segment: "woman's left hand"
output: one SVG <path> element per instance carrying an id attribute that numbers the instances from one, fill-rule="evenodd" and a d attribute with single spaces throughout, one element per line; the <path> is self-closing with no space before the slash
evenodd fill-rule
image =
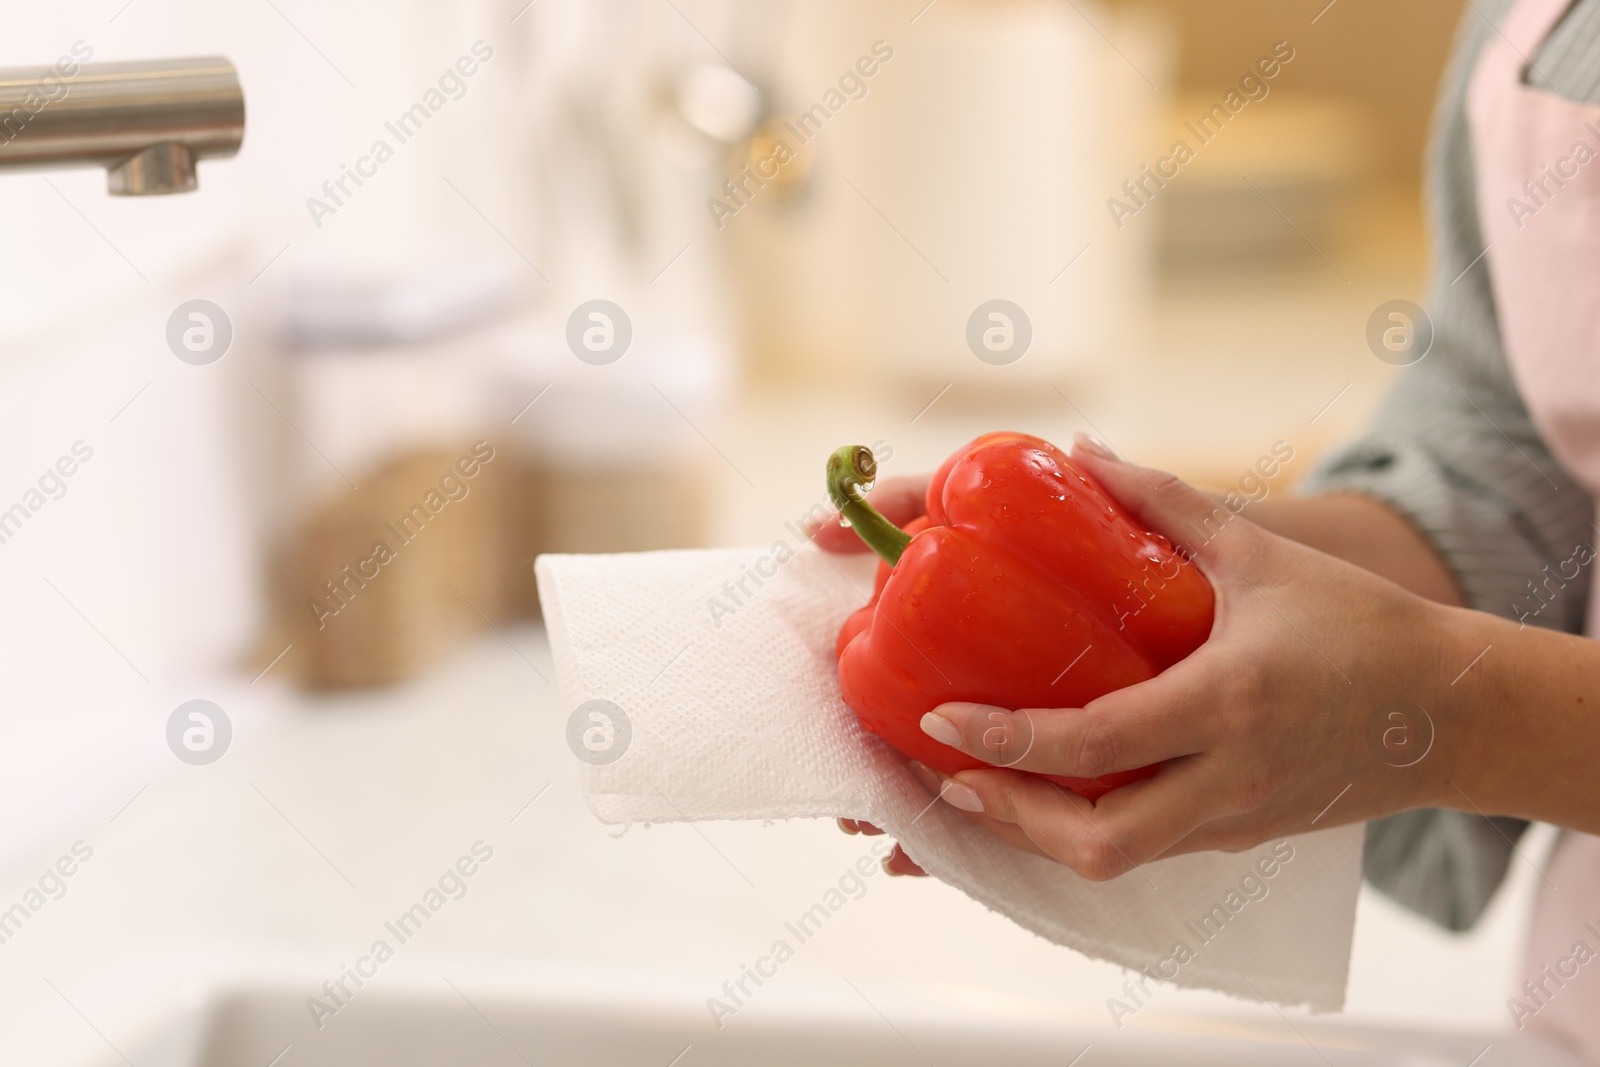
<path id="1" fill-rule="evenodd" d="M 1001 709 L 972 704 L 943 704 L 922 721 L 928 735 L 1000 767 L 962 772 L 942 783 L 942 798 L 987 825 L 1010 824 L 1001 838 L 1042 852 L 1090 879 L 1105 880 L 1162 856 L 1207 849 L 1242 850 L 1276 837 L 1367 819 L 1415 806 L 1456 801 L 1449 784 L 1452 761 L 1471 738 L 1450 684 L 1477 653 L 1444 620 L 1445 609 L 1355 566 L 1269 533 L 1170 475 L 1124 463 L 1091 439 L 1080 438 L 1073 457 L 1148 528 L 1167 536 L 1211 580 L 1216 592 L 1215 622 L 1209 639 L 1189 657 L 1148 681 L 1107 694 L 1078 709 Z M 1089 801 L 1027 771 L 1086 778 L 1160 763 L 1155 775 Z M 1010 737 L 998 750 L 985 751 L 985 737 Z M 991 729 L 1010 716 L 1012 730 Z"/>

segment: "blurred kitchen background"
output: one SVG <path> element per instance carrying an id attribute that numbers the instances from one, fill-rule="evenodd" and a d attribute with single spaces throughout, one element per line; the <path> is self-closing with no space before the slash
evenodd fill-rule
<path id="1" fill-rule="evenodd" d="M 888 441 L 891 473 L 926 471 L 978 431 L 1016 427 L 1061 441 L 1087 428 L 1134 456 L 1215 488 L 1232 485 L 1280 440 L 1295 454 L 1270 491 L 1284 492 L 1406 372 L 1377 360 L 1364 340 L 1368 315 L 1391 298 L 1420 299 L 1426 257 L 1419 190 L 1423 136 L 1461 0 L 1129 0 L 488 0 L 313 3 L 308 0 L 69 0 L 8 10 L 0 66 L 46 65 L 86 43 L 96 61 L 223 54 L 239 68 L 249 119 L 237 158 L 202 162 L 195 194 L 110 198 L 102 169 L 0 173 L 0 506 L 30 509 L 0 548 L 4 771 L 0 776 L 0 908 L 77 837 L 98 850 L 71 891 L 0 947 L 0 1011 L 67 1063 L 145 1040 L 154 1020 L 253 975 L 308 975 L 302 998 L 349 959 L 381 915 L 479 836 L 504 844 L 500 879 L 408 966 L 468 971 L 664 975 L 704 998 L 777 915 L 730 875 L 714 848 L 761 883 L 788 883 L 855 846 L 821 825 L 637 830 L 615 842 L 581 809 L 538 623 L 531 564 L 536 553 L 771 543 L 824 497 L 822 461 L 840 443 Z M 1351 998 L 1355 1017 L 1450 1027 L 1499 1027 L 1533 868 L 1524 864 L 1480 931 L 1450 939 L 1364 897 Z M 936 922 L 995 958 L 965 971 L 972 990 L 1032 985 L 1098 1021 L 1119 973 L 1035 943 L 940 886 L 877 887 L 849 951 L 909 982 L 932 967 L 916 923 Z M 1116 223 L 1106 203 L 1159 158 L 1277 48 L 1276 72 L 1148 204 Z M 209 768 L 176 761 L 163 733 L 173 708 L 198 697 L 227 709 L 233 750 Z M 1021 359 L 981 359 L 967 339 L 974 308 L 1000 298 L 1024 310 L 1032 337 Z M 175 311 L 197 299 L 222 309 L 232 341 L 212 363 L 181 360 L 167 339 Z M 714 916 L 696 941 L 646 923 L 658 907 L 636 883 L 660 877 L 677 913 Z M 25 495 L 79 441 L 93 452 L 36 510 Z M 606 942 L 568 919 L 586 907 L 646 931 Z M 1171 1010 L 1253 1014 L 1218 998 L 1172 991 Z M 398 547 L 393 560 L 366 564 L 378 539 Z M 420 504 L 414 545 L 394 528 Z"/>

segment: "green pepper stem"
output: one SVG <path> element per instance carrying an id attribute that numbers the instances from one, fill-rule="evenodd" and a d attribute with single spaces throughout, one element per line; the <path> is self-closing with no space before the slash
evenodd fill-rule
<path id="1" fill-rule="evenodd" d="M 876 460 L 870 448 L 863 446 L 844 446 L 831 454 L 827 463 L 827 487 L 832 502 L 864 543 L 892 566 L 896 564 L 912 538 L 865 501 L 864 491 L 875 479 L 877 472 Z"/>

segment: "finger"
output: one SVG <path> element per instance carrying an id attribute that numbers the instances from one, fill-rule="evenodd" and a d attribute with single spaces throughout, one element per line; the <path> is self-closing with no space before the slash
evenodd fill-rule
<path id="1" fill-rule="evenodd" d="M 1050 859 L 1054 859 L 1037 844 L 1017 825 L 979 813 L 964 811 L 961 813 L 970 821 L 1005 844 L 1019 851 Z"/>
<path id="2" fill-rule="evenodd" d="M 946 801 L 959 809 L 963 806 L 960 801 L 964 787 L 920 761 L 910 761 L 907 766 L 933 797 Z M 1019 850 L 1042 856 L 1046 855 L 1016 826 L 968 810 L 963 812 L 969 819 L 1007 844 Z M 946 795 L 947 787 L 953 791 L 950 797 Z"/>
<path id="3" fill-rule="evenodd" d="M 896 844 L 893 850 L 882 862 L 883 869 L 892 876 L 907 876 L 926 877 L 926 871 L 906 854 L 900 845 Z"/>
<path id="4" fill-rule="evenodd" d="M 844 832 L 851 835 L 860 834 L 870 836 L 881 835 L 884 831 L 872 824 L 864 821 L 844 818 L 838 818 L 836 821 L 840 829 Z"/>
<path id="5" fill-rule="evenodd" d="M 867 496 L 868 502 L 897 526 L 903 526 L 925 513 L 927 477 L 902 477 L 884 479 Z M 834 553 L 860 553 L 868 551 L 867 547 L 850 527 L 842 525 L 837 511 L 830 511 L 826 518 L 816 521 L 808 520 L 804 525 L 820 548 Z"/>
<path id="6" fill-rule="evenodd" d="M 1250 522 L 1241 519 L 1223 504 L 1171 474 L 1124 461 L 1100 440 L 1079 432 L 1076 436 L 1071 457 L 1091 474 L 1104 489 L 1150 530 L 1165 536 L 1188 557 L 1196 560 L 1208 574 L 1225 573 L 1238 547 L 1258 545 L 1261 531 Z"/>
<path id="7" fill-rule="evenodd" d="M 987 832 L 1015 850 L 1050 859 L 1054 859 L 1029 837 L 1020 826 L 984 815 L 967 813 L 967 817 Z"/>
<path id="8" fill-rule="evenodd" d="M 1032 772 L 1087 778 L 1138 768 L 1207 749 L 1216 737 L 1215 716 L 1204 713 L 1205 702 L 1186 690 L 1195 684 L 1190 671 L 1155 687 L 1145 682 L 1122 691 L 1129 696 L 1111 705 L 1096 701 L 1080 709 L 1019 709 L 1015 712 L 992 705 L 967 702 L 944 703 L 922 717 L 921 727 L 931 738 L 997 766 Z"/>
<path id="9" fill-rule="evenodd" d="M 1090 880 L 1109 880 L 1160 857 L 1209 819 L 1230 813 L 1219 800 L 1220 792 L 1202 759 L 1188 757 L 1165 765 L 1154 777 L 1114 790 L 1093 803 L 1041 777 L 1007 770 L 963 771 L 956 779 L 980 799 L 984 815 L 1018 825 L 1046 854 Z"/>

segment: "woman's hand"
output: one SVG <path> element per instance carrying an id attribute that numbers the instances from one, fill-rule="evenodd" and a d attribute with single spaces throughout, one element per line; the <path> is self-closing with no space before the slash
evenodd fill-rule
<path id="1" fill-rule="evenodd" d="M 944 704 L 924 719 L 928 734 L 997 766 L 944 778 L 918 762 L 910 768 L 931 789 L 1009 845 L 1059 861 L 1090 878 L 1105 879 L 1162 856 L 1200 850 L 1248 848 L 1275 837 L 1359 821 L 1422 805 L 1518 816 L 1600 835 L 1600 804 L 1589 785 L 1600 758 L 1600 729 L 1596 729 L 1600 642 L 1460 608 L 1461 593 L 1432 547 L 1397 514 L 1363 499 L 1287 501 L 1251 513 L 1265 523 L 1380 571 L 1384 577 L 1263 529 L 1171 476 L 1122 463 L 1102 445 L 1080 436 L 1073 457 L 1150 529 L 1164 534 L 1206 573 L 1218 594 L 1213 631 L 1201 649 L 1155 678 L 1071 709 L 1005 709 L 973 704 Z M 1160 763 L 1157 774 L 1088 802 L 1027 771 L 1084 777 Z M 925 481 L 888 481 L 872 495 L 875 505 L 903 525 L 922 512 Z M 834 521 L 816 530 L 818 543 L 835 552 L 860 550 L 853 532 Z M 1564 581 L 1596 559 L 1594 549 L 1581 544 L 1556 568 Z M 921 873 L 899 849 L 885 865 L 893 873 Z M 850 832 L 876 831 L 852 822 Z"/>
<path id="2" fill-rule="evenodd" d="M 1470 734 L 1453 683 L 1480 650 L 1451 635 L 1441 608 L 1357 567 L 1267 532 L 1170 475 L 1121 462 L 1103 446 L 1080 435 L 1073 457 L 1148 528 L 1165 535 L 1205 572 L 1218 594 L 1212 634 L 1196 652 L 1151 680 L 1102 696 L 1081 709 L 1001 709 L 971 704 L 944 704 L 923 719 L 928 735 L 1005 769 L 965 771 L 942 783 L 943 800 L 1008 830 L 1002 838 L 1026 844 L 1092 879 L 1107 879 L 1162 856 L 1205 849 L 1241 850 L 1279 836 L 1363 820 L 1426 803 L 1462 806 L 1449 772 Z M 1092 803 L 1026 771 L 1089 777 L 1161 763 L 1156 775 L 1114 791 Z M 986 748 L 985 737 L 1008 739 Z"/>

